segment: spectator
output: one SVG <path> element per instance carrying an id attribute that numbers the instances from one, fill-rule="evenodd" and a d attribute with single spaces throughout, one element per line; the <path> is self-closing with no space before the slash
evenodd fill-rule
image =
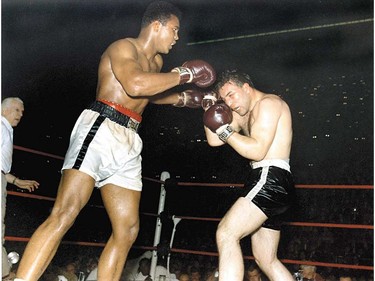
<path id="1" fill-rule="evenodd" d="M 177 280 L 179 277 L 181 273 L 182 267 L 182 263 L 180 259 L 176 257 L 175 258 L 171 260 L 170 265 L 170 273 L 175 275 Z"/>
<path id="2" fill-rule="evenodd" d="M 193 281 L 200 281 L 201 279 L 201 275 L 200 271 L 197 266 L 192 266 L 190 269 L 190 280 Z"/>
<path id="3" fill-rule="evenodd" d="M 84 280 L 89 281 L 96 281 L 97 279 L 98 261 L 98 257 L 93 257 L 95 258 L 89 258 L 88 262 L 86 263 L 85 274 L 87 274 L 87 278 Z"/>
<path id="4" fill-rule="evenodd" d="M 204 281 L 217 281 L 218 279 L 218 268 L 211 268 L 207 270 L 206 270 L 205 274 Z"/>
<path id="5" fill-rule="evenodd" d="M 142 258 L 139 262 L 139 266 L 137 275 L 135 277 L 134 281 L 141 281 L 148 280 L 150 279 L 150 275 L 151 261 L 149 258 Z"/>
<path id="6" fill-rule="evenodd" d="M 301 274 L 304 281 L 325 281 L 325 280 L 320 274 L 315 271 L 317 270 L 316 266 L 312 265 L 302 265 L 300 266 L 301 270 Z"/>
<path id="7" fill-rule="evenodd" d="M 175 281 L 177 280 L 176 275 L 173 273 L 168 272 L 167 268 L 162 264 L 164 263 L 163 259 L 158 259 L 158 264 L 155 269 L 155 281 L 163 281 L 161 280 L 160 280 L 160 276 L 165 276 L 166 278 L 166 280 Z"/>
<path id="8" fill-rule="evenodd" d="M 345 274 L 340 274 L 339 277 L 339 281 L 352 281 L 352 279 L 349 275 Z"/>
<path id="9" fill-rule="evenodd" d="M 136 258 L 127 260 L 125 267 L 122 273 L 121 280 L 125 280 L 126 281 L 130 280 L 134 280 L 134 279 L 138 272 L 139 264 L 140 260 L 144 258 L 149 258 L 149 260 L 152 256 L 152 252 L 150 251 L 146 251 L 140 256 Z"/>
<path id="10" fill-rule="evenodd" d="M 245 271 L 244 280 L 245 281 L 264 281 L 268 280 L 268 279 L 264 277 L 261 270 L 258 265 L 254 262 L 253 263 L 252 261 Z"/>
<path id="11" fill-rule="evenodd" d="M 97 281 L 97 279 L 98 267 L 96 266 L 88 275 L 86 279 L 84 280 L 89 281 Z"/>
<path id="12" fill-rule="evenodd" d="M 179 277 L 178 280 L 181 281 L 191 281 L 189 274 L 186 272 L 182 272 Z"/>
<path id="13" fill-rule="evenodd" d="M 78 276 L 76 274 L 76 266 L 74 262 L 68 262 L 62 270 L 60 274 L 58 274 L 64 276 L 67 280 L 68 281 L 78 281 Z"/>
<path id="14" fill-rule="evenodd" d="M 8 97 L 3 100 L 1 106 L 2 121 L 1 126 L 1 153 L 2 157 L 1 168 L 1 176 L 2 182 L 1 186 L 2 190 L 1 195 L 1 207 L 2 229 L 2 242 L 4 245 L 5 227 L 6 200 L 7 194 L 7 183 L 11 183 L 19 188 L 28 190 L 30 193 L 39 187 L 39 183 L 34 180 L 23 180 L 10 173 L 12 165 L 13 147 L 13 128 L 17 126 L 23 117 L 24 109 L 23 101 L 17 97 Z M 11 267 L 11 263 L 8 261 L 7 252 L 3 244 L 2 255 L 2 278 L 6 278 L 10 273 Z"/>
<path id="15" fill-rule="evenodd" d="M 61 268 L 57 266 L 52 263 L 47 267 L 46 271 L 43 274 L 40 280 L 43 281 L 55 281 L 59 279 L 59 273 L 60 275 L 62 270 Z"/>

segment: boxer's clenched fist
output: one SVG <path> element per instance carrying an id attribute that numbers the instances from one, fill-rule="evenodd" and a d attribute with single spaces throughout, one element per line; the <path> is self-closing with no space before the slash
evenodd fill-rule
<path id="1" fill-rule="evenodd" d="M 211 86 L 215 82 L 216 78 L 216 72 L 210 64 L 202 60 L 192 60 L 184 63 L 182 66 L 173 68 L 171 72 L 178 72 L 180 75 L 180 84 L 189 83 L 194 83 L 201 88 L 205 88 Z"/>
<path id="2" fill-rule="evenodd" d="M 179 99 L 177 103 L 173 104 L 173 106 L 178 107 L 198 108 L 201 107 L 203 97 L 204 97 L 205 94 L 206 93 L 198 90 L 187 90 L 185 91 L 180 93 L 179 95 Z"/>
<path id="3" fill-rule="evenodd" d="M 206 110 L 212 106 L 213 105 L 217 103 L 217 93 L 213 91 L 209 91 L 204 94 L 201 105 L 204 110 Z"/>
<path id="4" fill-rule="evenodd" d="M 215 104 L 205 111 L 203 118 L 204 125 L 208 128 L 213 132 L 217 134 L 220 139 L 224 142 L 228 141 L 227 140 L 234 132 L 233 128 L 230 125 L 233 119 L 232 111 L 231 111 L 230 107 L 225 104 L 221 103 L 222 104 Z"/>

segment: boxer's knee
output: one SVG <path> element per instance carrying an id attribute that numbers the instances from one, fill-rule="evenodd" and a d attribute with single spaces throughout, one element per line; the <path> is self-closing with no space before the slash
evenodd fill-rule
<path id="1" fill-rule="evenodd" d="M 219 248 L 227 243 L 230 243 L 234 241 L 238 240 L 233 234 L 230 230 L 226 225 L 225 223 L 221 222 L 218 226 L 217 230 L 216 231 L 216 241 Z"/>

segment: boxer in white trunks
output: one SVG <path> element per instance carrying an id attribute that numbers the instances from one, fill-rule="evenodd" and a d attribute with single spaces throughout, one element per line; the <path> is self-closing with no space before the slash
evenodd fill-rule
<path id="1" fill-rule="evenodd" d="M 112 232 L 100 257 L 98 265 L 98 281 L 119 281 L 129 251 L 137 236 L 139 229 L 139 216 L 138 212 L 142 186 L 141 175 L 141 159 L 142 141 L 137 133 L 142 119 L 142 113 L 149 102 L 160 104 L 171 104 L 178 107 L 185 106 L 195 108 L 201 106 L 203 92 L 197 90 L 187 90 L 182 93 L 169 93 L 164 91 L 185 83 L 193 83 L 202 88 L 208 87 L 214 83 L 216 76 L 213 67 L 203 60 L 188 61 L 169 72 L 160 73 L 163 63 L 161 54 L 168 54 L 179 38 L 178 34 L 180 26 L 180 12 L 176 6 L 164 1 L 150 3 L 143 16 L 140 32 L 138 38 L 125 38 L 114 42 L 104 52 L 99 63 L 96 99 L 79 117 L 72 132 L 69 146 L 63 166 L 57 197 L 51 214 L 34 233 L 26 248 L 17 271 L 15 280 L 35 281 L 39 279 L 53 258 L 63 237 L 72 225 L 79 213 L 89 200 L 95 186 L 99 187 L 104 205 L 112 225 Z"/>

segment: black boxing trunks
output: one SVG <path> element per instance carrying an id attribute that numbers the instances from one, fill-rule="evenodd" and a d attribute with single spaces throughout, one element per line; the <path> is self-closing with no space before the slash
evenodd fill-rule
<path id="1" fill-rule="evenodd" d="M 295 203 L 295 194 L 294 181 L 287 161 L 278 159 L 268 159 L 257 162 L 251 162 L 252 169 L 248 178 L 245 184 L 245 197 L 253 202 L 257 207 L 261 209 L 268 218 L 261 227 L 263 227 L 280 230 L 282 223 L 288 219 L 286 211 Z"/>

